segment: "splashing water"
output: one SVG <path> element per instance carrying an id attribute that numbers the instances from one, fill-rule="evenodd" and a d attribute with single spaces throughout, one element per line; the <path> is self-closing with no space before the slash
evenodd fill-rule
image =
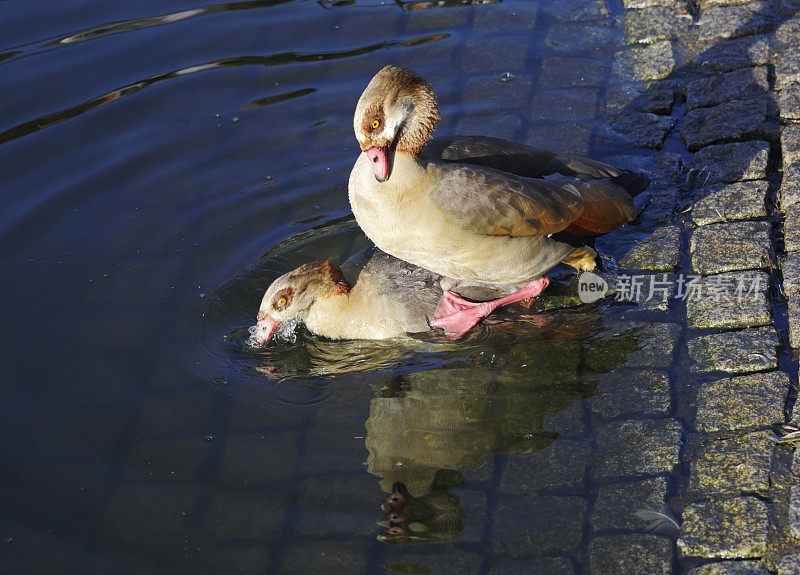
<path id="1" fill-rule="evenodd" d="M 263 347 L 267 343 L 269 335 L 269 326 L 265 323 L 261 323 L 247 328 L 250 335 L 245 345 L 254 348 L 258 348 Z M 281 323 L 271 339 L 275 339 L 288 343 L 295 343 L 297 338 L 295 329 L 299 322 L 297 318 Z"/>

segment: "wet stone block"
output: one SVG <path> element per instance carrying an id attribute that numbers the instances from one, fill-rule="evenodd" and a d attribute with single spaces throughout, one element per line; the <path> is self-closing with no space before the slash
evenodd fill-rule
<path id="1" fill-rule="evenodd" d="M 657 149 L 661 148 L 667 135 L 677 123 L 677 118 L 669 116 L 661 116 L 650 113 L 623 114 L 611 122 L 612 133 L 620 134 L 628 142 L 636 146 Z"/>
<path id="2" fill-rule="evenodd" d="M 719 42 L 709 47 L 694 57 L 694 63 L 704 69 L 720 71 L 727 71 L 755 65 L 759 66 L 771 63 L 771 49 L 774 42 L 770 34 L 755 36 L 748 36 L 741 38 Z"/>
<path id="3" fill-rule="evenodd" d="M 682 429 L 679 423 L 673 419 L 635 420 L 607 423 L 599 432 L 592 474 L 594 478 L 628 477 L 669 473 L 678 462 L 678 458 Z"/>
<path id="4" fill-rule="evenodd" d="M 775 444 L 772 440 L 772 432 L 761 431 L 743 436 L 726 439 L 708 440 L 702 451 L 691 463 L 690 490 L 697 493 L 712 494 L 739 492 L 754 492 L 765 493 L 769 488 L 771 459 Z"/>
<path id="5" fill-rule="evenodd" d="M 655 6 L 636 10 L 627 11 L 624 16 L 626 35 L 626 42 L 630 44 L 648 44 L 661 40 L 666 40 L 678 37 L 686 32 L 691 22 L 691 15 L 684 13 L 677 13 L 667 6 Z"/>
<path id="6" fill-rule="evenodd" d="M 769 188 L 768 182 L 756 180 L 757 181 L 742 182 L 712 186 L 695 192 L 695 197 L 700 198 L 695 203 L 692 209 L 692 220 L 699 225 L 735 220 L 766 218 L 768 214 L 765 201 Z"/>
<path id="7" fill-rule="evenodd" d="M 788 17 L 775 31 L 775 39 L 780 43 L 784 45 L 781 48 L 796 46 L 800 43 L 800 17 L 796 14 L 791 17 Z"/>
<path id="8" fill-rule="evenodd" d="M 800 347 L 800 296 L 793 296 L 788 299 L 788 310 L 789 332 L 789 342 L 791 347 L 796 349 Z"/>
<path id="9" fill-rule="evenodd" d="M 781 207 L 784 214 L 784 241 L 785 249 L 789 252 L 796 251 L 800 251 L 800 202 L 791 204 L 786 207 Z"/>
<path id="10" fill-rule="evenodd" d="M 689 571 L 687 575 L 769 575 L 769 571 L 758 561 L 723 561 L 716 563 L 712 563 L 695 568 Z"/>
<path id="11" fill-rule="evenodd" d="M 472 105 L 477 104 L 488 105 L 493 109 L 503 109 L 520 108 L 526 106 L 530 97 L 530 89 L 532 81 L 530 75 L 516 74 L 513 81 L 501 82 L 498 74 L 474 76 L 468 79 L 462 97 L 462 103 Z"/>
<path id="12" fill-rule="evenodd" d="M 670 82 L 653 82 L 643 89 L 640 83 L 624 83 L 620 82 L 609 85 L 606 90 L 606 111 L 611 112 L 636 111 L 665 115 L 671 114 L 675 98 L 675 90 Z"/>
<path id="13" fill-rule="evenodd" d="M 695 427 L 699 432 L 712 432 L 737 430 L 769 426 L 774 422 L 783 420 L 783 406 L 790 388 L 790 380 L 784 372 L 772 371 L 736 377 L 720 379 L 702 384 L 698 390 L 696 402 L 697 408 Z"/>
<path id="14" fill-rule="evenodd" d="M 587 511 L 587 501 L 579 497 L 553 496 L 503 498 L 495 506 L 492 524 L 492 551 L 496 554 L 512 558 L 533 555 L 556 554 L 571 554 L 579 552 L 583 541 L 583 524 Z M 529 525 L 532 517 L 536 517 L 536 529 L 519 528 L 523 525 Z"/>
<path id="15" fill-rule="evenodd" d="M 743 373 L 775 369 L 778 365 L 776 349 L 779 343 L 777 335 L 773 327 L 767 326 L 701 336 L 691 339 L 688 344 L 689 355 L 696 364 L 691 368 L 695 371 L 722 371 L 730 373 Z"/>
<path id="16" fill-rule="evenodd" d="M 609 17 L 609 12 L 605 0 L 565 0 L 549 7 L 548 13 L 550 17 L 559 20 L 566 20 L 572 22 L 591 20 L 600 20 Z"/>
<path id="17" fill-rule="evenodd" d="M 781 142 L 783 162 L 785 166 L 794 163 L 800 163 L 800 124 L 792 124 L 784 126 L 781 136 Z"/>
<path id="18" fill-rule="evenodd" d="M 642 370 L 615 370 L 601 377 L 597 387 L 597 395 L 585 400 L 591 411 L 607 420 L 633 416 L 667 416 L 671 410 L 671 390 L 667 375 L 664 371 Z"/>
<path id="19" fill-rule="evenodd" d="M 589 561 L 591 573 L 627 574 L 640 573 L 670 575 L 672 571 L 673 544 L 670 539 L 656 535 L 645 535 L 632 534 L 626 535 L 599 536 L 594 538 L 589 546 Z"/>
<path id="20" fill-rule="evenodd" d="M 704 186 L 710 184 L 729 182 L 729 183 L 747 180 L 766 179 L 769 155 L 769 143 L 762 141 L 752 141 L 737 143 L 712 145 L 702 149 L 695 153 L 689 165 L 690 177 L 695 186 Z"/>
<path id="21" fill-rule="evenodd" d="M 665 369 L 670 367 L 676 343 L 681 331 L 681 326 L 676 323 L 624 321 L 613 326 L 607 333 L 608 337 L 620 337 L 629 338 L 636 342 L 636 351 L 626 351 L 627 359 L 621 367 L 630 368 Z M 587 369 L 596 369 L 600 371 L 606 371 L 608 363 L 608 350 L 597 352 L 593 348 L 588 350 L 585 359 L 585 365 Z"/>
<path id="22" fill-rule="evenodd" d="M 280 538 L 283 527 L 285 510 L 289 506 L 290 496 L 288 492 L 274 489 L 264 490 L 220 490 L 213 493 L 210 498 L 208 510 L 205 516 L 205 529 L 218 540 L 235 539 L 257 539 Z"/>
<path id="23" fill-rule="evenodd" d="M 543 421 L 543 428 L 547 431 L 564 435 L 579 435 L 583 434 L 585 427 L 582 404 L 580 401 L 573 401 L 563 410 L 553 413 L 546 414 Z"/>
<path id="24" fill-rule="evenodd" d="M 764 268 L 768 265 L 769 236 L 770 224 L 765 221 L 731 222 L 714 224 L 698 227 L 693 233 L 690 240 L 690 248 L 692 265 L 695 271 L 702 274 L 710 274 L 728 271 Z"/>
<path id="25" fill-rule="evenodd" d="M 677 543 L 680 554 L 684 557 L 726 558 L 724 559 L 761 557 L 765 554 L 768 528 L 767 504 L 755 497 L 747 496 L 723 501 L 693 503 L 687 506 L 684 510 L 680 536 Z"/>
<path id="26" fill-rule="evenodd" d="M 696 151 L 706 145 L 735 140 L 758 137 L 777 136 L 778 128 L 766 122 L 766 102 L 762 100 L 735 100 L 708 108 L 697 108 L 687 113 L 681 135 L 689 151 Z"/>
<path id="27" fill-rule="evenodd" d="M 667 77 L 674 69 L 676 65 L 674 50 L 670 42 L 666 40 L 640 47 L 635 47 L 616 53 L 613 68 L 614 74 L 625 78 L 633 77 L 640 80 L 657 80 Z"/>
<path id="28" fill-rule="evenodd" d="M 524 96 L 526 105 L 531 103 L 530 120 L 538 122 L 551 121 L 584 121 L 593 119 L 596 113 L 597 103 L 599 96 L 597 89 L 593 88 L 577 88 L 571 89 L 538 91 L 532 95 L 526 93 Z"/>
<path id="29" fill-rule="evenodd" d="M 477 37 L 467 42 L 464 47 L 461 63 L 462 72 L 472 73 L 481 72 L 490 72 L 499 74 L 508 71 L 524 71 L 528 48 L 528 43 L 526 35 L 491 35 L 493 36 Z"/>
<path id="30" fill-rule="evenodd" d="M 768 325 L 772 323 L 771 310 L 768 299 L 769 276 L 763 272 L 745 271 L 747 272 L 730 272 L 699 278 L 689 283 L 687 287 L 687 319 L 692 326 L 700 328 L 738 328 Z"/>
<path id="31" fill-rule="evenodd" d="M 305 541 L 286 545 L 282 550 L 282 566 L 281 573 L 295 575 L 302 574 L 345 573 L 367 573 L 371 543 L 364 538 L 351 538 L 332 540 L 315 540 L 312 545 Z"/>
<path id="32" fill-rule="evenodd" d="M 672 8 L 675 10 L 687 10 L 687 5 L 686 0 L 623 0 L 623 4 L 626 9 L 640 9 L 655 6 L 664 6 Z"/>
<path id="33" fill-rule="evenodd" d="M 790 85 L 800 83 L 800 50 L 796 46 L 782 51 L 775 64 L 775 89 L 781 89 L 790 86 Z"/>
<path id="34" fill-rule="evenodd" d="M 573 575 L 575 571 L 573 564 L 569 559 L 561 557 L 532 557 L 523 559 L 490 558 L 488 575 L 505 575 L 511 573 L 535 573 L 538 575 Z M 448 572 L 445 569 L 441 572 Z"/>
<path id="35" fill-rule="evenodd" d="M 789 514 L 790 529 L 793 536 L 796 537 L 800 537 L 800 485 L 796 485 L 791 487 L 790 493 Z"/>
<path id="36" fill-rule="evenodd" d="M 800 572 L 800 554 L 789 554 L 791 555 L 786 555 L 782 558 L 778 568 L 777 575 L 795 575 Z"/>
<path id="37" fill-rule="evenodd" d="M 702 10 L 717 6 L 733 5 L 737 5 L 746 4 L 751 2 L 754 0 L 698 0 L 697 5 Z"/>
<path id="38" fill-rule="evenodd" d="M 266 481 L 282 479 L 290 475 L 296 464 L 297 456 L 290 447 L 294 444 L 292 436 L 288 434 L 264 435 L 260 434 L 233 435 L 226 439 L 225 452 L 219 464 L 218 480 L 220 484 L 229 487 L 238 487 L 258 485 Z M 271 447 L 276 443 L 283 444 L 286 448 L 278 452 Z"/>
<path id="39" fill-rule="evenodd" d="M 800 203 L 800 162 L 796 163 L 784 164 L 784 168 L 779 197 L 779 203 L 782 210 L 788 206 L 793 204 Z"/>
<path id="40" fill-rule="evenodd" d="M 546 448 L 529 453 L 509 455 L 500 483 L 500 489 L 505 492 L 515 494 L 582 486 L 591 451 L 590 446 L 584 441 L 563 440 L 559 438 Z"/>
<path id="41" fill-rule="evenodd" d="M 572 123 L 534 126 L 528 133 L 527 140 L 534 145 L 574 154 L 585 155 L 589 153 L 589 145 L 592 138 L 592 131 L 585 126 Z M 474 131 L 467 132 L 461 129 L 460 133 L 479 133 Z M 505 136 L 510 132 L 506 131 Z"/>
<path id="42" fill-rule="evenodd" d="M 650 528 L 648 521 L 643 520 L 635 515 L 636 510 L 651 508 L 659 509 L 663 506 L 667 488 L 667 481 L 663 476 L 639 481 L 632 481 L 600 487 L 589 520 L 591 527 L 594 531 L 619 530 L 646 531 Z"/>
<path id="43" fill-rule="evenodd" d="M 603 86 L 607 83 L 608 67 L 605 61 L 592 58 L 578 57 L 551 57 L 543 61 L 538 85 L 545 86 L 551 89 L 587 87 L 598 87 Z"/>
<path id="44" fill-rule="evenodd" d="M 744 5 L 724 6 L 715 6 L 702 11 L 698 22 L 699 32 L 699 40 L 710 40 L 718 38 L 733 38 L 766 32 L 777 24 L 777 15 L 773 4 L 769 2 L 753 2 Z"/>
<path id="45" fill-rule="evenodd" d="M 686 101 L 687 110 L 720 104 L 732 100 L 744 100 L 762 97 L 769 93 L 769 82 L 767 68 L 763 66 L 750 67 L 719 75 L 694 80 L 689 82 L 686 89 L 687 94 Z"/>
<path id="46" fill-rule="evenodd" d="M 680 254 L 681 241 L 680 236 L 680 228 L 676 226 L 665 226 L 654 229 L 651 235 L 638 243 L 620 260 L 620 267 L 639 270 L 671 270 L 677 265 Z"/>
<path id="47" fill-rule="evenodd" d="M 781 117 L 789 119 L 800 120 L 800 84 L 794 84 L 781 90 L 779 96 L 779 108 Z"/>
<path id="48" fill-rule="evenodd" d="M 800 294 L 800 252 L 793 251 L 788 253 L 781 261 L 781 268 L 783 279 L 783 288 L 786 295 L 790 297 Z"/>

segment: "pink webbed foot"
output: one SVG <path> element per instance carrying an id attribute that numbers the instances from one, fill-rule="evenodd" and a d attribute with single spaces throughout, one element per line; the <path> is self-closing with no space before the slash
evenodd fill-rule
<path id="1" fill-rule="evenodd" d="M 455 339 L 467 332 L 482 319 L 490 314 L 498 307 L 526 300 L 537 296 L 549 285 L 549 279 L 545 276 L 529 283 L 518 291 L 499 299 L 483 302 L 471 302 L 449 291 L 444 292 L 435 312 L 432 325 L 443 327 L 447 336 Z"/>

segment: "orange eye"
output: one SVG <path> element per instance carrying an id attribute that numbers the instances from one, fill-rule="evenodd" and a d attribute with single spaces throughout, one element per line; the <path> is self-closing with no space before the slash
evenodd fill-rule
<path id="1" fill-rule="evenodd" d="M 372 123 L 372 128 L 375 129 L 379 128 L 381 124 L 381 123 L 379 119 L 375 119 Z"/>
<path id="2" fill-rule="evenodd" d="M 288 301 L 286 297 L 282 295 L 282 297 L 278 299 L 275 303 L 275 307 L 278 309 L 282 309 L 283 308 L 287 305 Z"/>

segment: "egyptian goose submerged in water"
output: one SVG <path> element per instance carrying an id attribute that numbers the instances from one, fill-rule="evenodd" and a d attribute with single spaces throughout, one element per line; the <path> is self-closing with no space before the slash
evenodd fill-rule
<path id="1" fill-rule="evenodd" d="M 545 273 L 561 261 L 580 270 L 594 269 L 596 253 L 589 247 L 574 247 L 549 236 L 561 231 L 578 236 L 595 236 L 609 232 L 636 218 L 632 197 L 646 188 L 648 179 L 593 160 L 543 150 L 496 138 L 460 136 L 430 140 L 439 114 L 436 95 L 427 81 L 409 70 L 387 65 L 372 79 L 359 100 L 354 117 L 354 130 L 362 150 L 349 179 L 349 200 L 357 222 L 368 237 L 384 252 L 443 276 L 444 293 L 431 322 L 455 336 L 465 332 L 498 306 L 536 296 L 549 284 Z M 480 303 L 466 301 L 449 290 L 467 284 L 489 285 L 511 294 L 502 299 Z"/>
<path id="2" fill-rule="evenodd" d="M 298 318 L 312 333 L 333 339 L 382 339 L 429 331 L 437 305 L 443 295 L 439 275 L 388 255 L 375 248 L 369 248 L 353 256 L 340 267 L 326 261 L 309 263 L 277 278 L 264 293 L 257 318 L 258 324 L 252 331 L 251 344 L 263 345 L 270 339 L 281 324 Z M 498 293 L 493 290 L 473 288 L 470 295 L 478 299 L 497 297 Z"/>

